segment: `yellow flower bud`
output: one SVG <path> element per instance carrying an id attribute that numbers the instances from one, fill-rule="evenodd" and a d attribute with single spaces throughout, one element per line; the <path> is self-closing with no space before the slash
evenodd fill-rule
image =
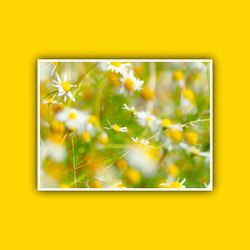
<path id="1" fill-rule="evenodd" d="M 162 119 L 162 127 L 165 128 L 170 127 L 172 124 L 171 120 L 167 118 L 163 118 L 165 119 Z"/>
<path id="2" fill-rule="evenodd" d="M 169 165 L 167 171 L 169 172 L 167 173 L 174 177 L 177 177 L 178 176 L 180 172 L 179 167 L 174 164 L 170 164 L 172 165 Z"/>
<path id="3" fill-rule="evenodd" d="M 178 70 L 175 70 L 173 73 L 173 80 L 175 81 L 179 81 L 184 79 L 184 75 L 182 71 Z"/>
<path id="4" fill-rule="evenodd" d="M 126 175 L 127 181 L 131 184 L 136 184 L 141 180 L 141 176 L 139 172 L 137 170 L 133 169 L 129 169 L 128 171 L 127 169 Z"/>
<path id="5" fill-rule="evenodd" d="M 141 92 L 141 96 L 144 100 L 149 101 L 153 100 L 155 95 L 155 93 L 153 89 L 149 87 L 144 87 Z"/>
<path id="6" fill-rule="evenodd" d="M 121 160 L 117 160 L 115 164 L 116 167 L 121 170 L 124 171 L 128 169 L 128 165 L 127 161 L 123 160 L 125 159 L 119 159 Z"/>
<path id="7" fill-rule="evenodd" d="M 186 141 L 187 141 L 188 144 L 193 145 L 197 144 L 198 140 L 198 134 L 196 132 L 190 131 L 188 132 L 186 132 L 184 136 Z"/>
<path id="8" fill-rule="evenodd" d="M 192 90 L 186 89 L 183 91 L 183 96 L 191 102 L 193 102 L 195 98 L 194 92 Z"/>
<path id="9" fill-rule="evenodd" d="M 183 137 L 183 135 L 181 131 L 175 129 L 171 129 L 167 131 L 166 132 L 165 134 L 169 137 L 175 142 L 178 143 L 182 141 Z"/>
<path id="10" fill-rule="evenodd" d="M 86 131 L 85 130 L 82 134 L 82 138 L 84 142 L 89 143 L 91 139 L 91 135 Z"/>

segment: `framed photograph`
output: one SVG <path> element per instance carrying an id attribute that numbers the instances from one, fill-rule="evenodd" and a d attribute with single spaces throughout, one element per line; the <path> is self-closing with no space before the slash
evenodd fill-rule
<path id="1" fill-rule="evenodd" d="M 71 59 L 39 59 L 37 63 L 37 181 L 38 191 L 212 191 L 213 185 L 213 61 L 208 59 Z"/>

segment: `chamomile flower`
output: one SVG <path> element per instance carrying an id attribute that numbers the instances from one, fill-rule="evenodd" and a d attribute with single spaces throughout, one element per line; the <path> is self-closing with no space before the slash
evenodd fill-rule
<path id="1" fill-rule="evenodd" d="M 182 188 L 180 189 L 186 188 L 185 185 L 182 184 L 184 184 L 186 180 L 185 177 L 180 183 L 179 178 L 175 181 L 169 182 L 167 181 L 166 183 L 162 183 L 158 186 L 161 188 Z"/>
<path id="2" fill-rule="evenodd" d="M 145 140 L 140 140 L 135 138 L 133 141 L 136 143 L 128 147 L 126 156 L 125 157 L 128 162 L 130 166 L 138 170 L 143 176 L 147 177 L 151 177 L 157 172 L 158 168 L 159 151 L 158 148 L 148 146 L 148 142 Z"/>
<path id="3" fill-rule="evenodd" d="M 151 113 L 147 111 L 148 112 L 142 111 L 138 111 L 136 114 L 137 119 L 139 124 L 143 127 L 149 127 L 152 131 L 156 131 L 158 127 L 160 122 L 159 121 L 156 116 L 152 115 Z"/>
<path id="4" fill-rule="evenodd" d="M 41 146 L 41 159 L 44 159 L 49 158 L 55 161 L 56 162 L 62 162 L 66 159 L 67 155 L 67 152 L 65 146 L 59 141 L 51 139 L 47 139 Z"/>
<path id="5" fill-rule="evenodd" d="M 87 113 L 74 109 L 70 108 L 66 108 L 62 111 L 57 113 L 56 115 L 56 119 L 59 121 L 64 122 L 66 127 L 72 130 L 77 130 L 81 129 L 86 122 L 88 117 Z"/>
<path id="6" fill-rule="evenodd" d="M 127 73 L 128 69 L 130 66 L 130 64 L 129 63 L 125 63 L 117 61 L 106 61 L 108 62 L 104 62 L 100 63 L 100 69 L 103 71 L 109 71 L 114 72 L 118 74 L 118 73 L 122 75 Z"/>
<path id="7" fill-rule="evenodd" d="M 178 124 L 172 124 L 168 129 L 164 130 L 163 134 L 166 135 L 162 137 L 162 143 L 163 147 L 169 151 L 171 151 L 180 147 L 180 143 L 182 142 L 183 138 L 183 130 L 182 125 Z"/>
<path id="8" fill-rule="evenodd" d="M 115 124 L 110 124 L 110 127 L 105 127 L 105 129 L 110 130 L 112 130 L 116 132 L 121 132 L 125 133 L 128 132 L 128 128 L 126 127 L 120 127 L 119 125 Z"/>
<path id="9" fill-rule="evenodd" d="M 165 135 L 170 138 L 173 142 L 177 143 L 182 141 L 183 137 L 183 129 L 181 125 L 179 124 L 175 124 L 171 126 L 171 128 L 165 131 Z"/>
<path id="10" fill-rule="evenodd" d="M 135 115 L 136 114 L 136 110 L 134 106 L 132 106 L 130 107 L 125 104 L 124 103 L 122 109 L 129 111 L 131 114 Z"/>
<path id="11" fill-rule="evenodd" d="M 52 86 L 56 87 L 58 90 L 58 96 L 64 96 L 64 102 L 66 102 L 67 98 L 67 97 L 71 99 L 74 103 L 75 99 L 71 91 L 72 88 L 77 86 L 75 85 L 69 84 L 71 83 L 67 81 L 67 76 L 65 73 L 64 75 L 63 81 L 58 74 L 57 72 L 56 75 L 57 80 L 53 80 L 53 82 Z"/>
<path id="12" fill-rule="evenodd" d="M 134 75 L 133 71 L 132 70 L 128 72 L 126 72 L 122 75 L 121 80 L 122 85 L 119 91 L 121 93 L 127 92 L 131 94 L 132 93 L 137 90 L 141 90 L 143 85 L 144 81 L 141 80 L 136 78 Z"/>
<path id="13" fill-rule="evenodd" d="M 41 103 L 44 104 L 57 104 L 61 103 L 57 100 L 55 100 L 56 95 L 54 95 L 51 97 L 49 96 L 44 99 L 43 99 Z"/>
<path id="14" fill-rule="evenodd" d="M 98 129 L 99 125 L 99 121 L 97 117 L 93 115 L 88 115 L 86 120 L 84 121 L 86 122 L 81 123 L 80 127 L 79 127 L 78 131 L 81 135 L 83 132 L 87 132 L 91 135 L 94 136 L 96 133 Z"/>
<path id="15" fill-rule="evenodd" d="M 131 138 L 133 142 L 137 144 L 141 144 L 145 146 L 149 144 L 149 141 L 144 139 L 138 139 L 138 137 L 134 138 L 133 137 Z"/>

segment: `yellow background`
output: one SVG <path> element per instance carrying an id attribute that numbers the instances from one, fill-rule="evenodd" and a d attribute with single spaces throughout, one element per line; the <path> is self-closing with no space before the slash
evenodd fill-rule
<path id="1" fill-rule="evenodd" d="M 2 249 L 169 249 L 249 249 L 249 178 L 250 174 L 249 151 L 249 93 L 250 89 L 249 80 L 249 7 L 246 1 L 231 2 L 227 1 L 148 1 L 52 1 L 3 1 L 0 9 L 1 41 L 1 75 L 0 79 L 1 135 L 1 219 L 1 237 L 0 244 Z M 214 102 L 215 106 L 214 149 L 215 186 L 213 192 L 191 193 L 130 193 L 36 192 L 36 58 L 92 58 L 116 57 L 179 58 L 214 58 Z"/>

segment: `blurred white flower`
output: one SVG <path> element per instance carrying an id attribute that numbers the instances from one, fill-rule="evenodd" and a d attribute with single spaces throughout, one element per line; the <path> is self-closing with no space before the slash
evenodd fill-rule
<path id="1" fill-rule="evenodd" d="M 129 63 L 125 63 L 117 61 L 109 61 L 107 62 L 102 62 L 98 65 L 100 65 L 100 69 L 103 71 L 109 71 L 122 74 L 126 74 L 127 70 L 128 72 L 128 67 L 130 67 L 130 64 Z"/>
<path id="2" fill-rule="evenodd" d="M 40 174 L 40 187 L 43 188 L 57 188 L 59 185 L 59 183 L 52 177 L 46 174 L 42 168 L 41 167 Z"/>
<path id="3" fill-rule="evenodd" d="M 41 82 L 43 82 L 49 79 L 53 74 L 54 73 L 57 66 L 57 62 L 40 62 L 40 78 Z"/>
<path id="4" fill-rule="evenodd" d="M 157 165 L 157 161 L 158 157 L 155 153 L 151 148 L 147 147 L 147 142 L 143 140 L 143 143 L 138 143 L 129 147 L 128 148 L 126 156 L 125 156 L 130 166 L 136 169 L 140 172 L 146 177 L 150 177 L 154 175 L 157 171 L 158 170 Z"/>
<path id="5" fill-rule="evenodd" d="M 84 112 L 71 108 L 66 108 L 60 112 L 57 113 L 55 118 L 59 121 L 64 122 L 66 127 L 72 130 L 78 130 L 82 128 L 86 123 L 87 122 L 88 114 Z"/>
<path id="6" fill-rule="evenodd" d="M 119 92 L 119 93 L 123 93 L 127 91 L 127 92 L 131 93 L 137 90 L 141 90 L 143 85 L 144 81 L 141 80 L 136 78 L 134 75 L 134 73 L 131 69 L 131 71 L 123 73 L 121 79 L 122 86 L 120 87 Z"/>
<path id="7" fill-rule="evenodd" d="M 202 62 L 189 62 L 188 64 L 187 62 L 187 67 L 192 70 L 201 71 L 206 71 L 206 65 Z"/>
<path id="8" fill-rule="evenodd" d="M 55 87 L 58 89 L 58 96 L 64 96 L 64 102 L 66 102 L 68 96 L 74 103 L 75 99 L 71 91 L 72 88 L 77 86 L 75 85 L 70 84 L 67 80 L 67 76 L 65 73 L 64 75 L 63 81 L 58 74 L 57 72 L 56 74 L 57 80 L 53 80 L 54 84 L 51 85 Z"/>
<path id="9" fill-rule="evenodd" d="M 95 117 L 97 116 L 92 115 L 88 115 L 84 121 L 85 122 L 82 122 L 78 129 L 78 133 L 80 134 L 85 131 L 86 132 L 88 132 L 91 136 L 92 134 L 92 136 L 96 134 L 98 128 L 99 122 L 97 118 Z"/>
<path id="10" fill-rule="evenodd" d="M 134 138 L 133 137 L 131 138 L 134 143 L 145 145 L 145 146 L 149 144 L 149 141 L 144 139 L 138 139 L 138 137 Z"/>
<path id="11" fill-rule="evenodd" d="M 148 112 L 143 111 L 139 111 L 135 113 L 139 124 L 144 127 L 149 127 L 152 131 L 156 131 L 158 128 L 160 124 L 160 120 L 155 116 L 151 114 L 151 113 L 147 111 Z"/>
<path id="12" fill-rule="evenodd" d="M 96 174 L 95 178 L 99 181 L 101 181 L 104 187 L 107 188 L 126 188 L 123 184 L 121 180 L 120 181 L 119 176 L 116 170 L 113 166 L 107 166 L 100 169 L 96 172 Z"/>
<path id="13" fill-rule="evenodd" d="M 47 158 L 47 157 L 52 159 L 56 162 L 62 162 L 66 159 L 67 155 L 67 151 L 64 145 L 60 143 L 55 142 L 52 140 L 48 139 L 42 144 L 41 145 L 41 159 L 43 160 Z"/>

